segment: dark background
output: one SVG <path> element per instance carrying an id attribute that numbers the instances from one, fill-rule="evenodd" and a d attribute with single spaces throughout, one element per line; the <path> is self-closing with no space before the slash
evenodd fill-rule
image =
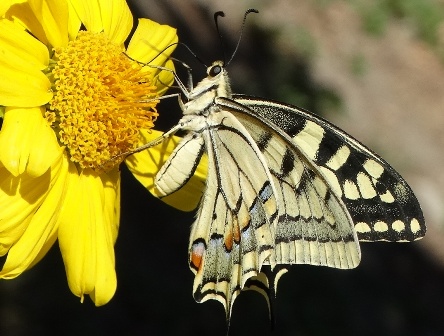
<path id="1" fill-rule="evenodd" d="M 96 308 L 87 296 L 83 305 L 68 289 L 63 264 L 57 244 L 37 266 L 14 280 L 0 282 L 0 335 L 100 335 L 104 334 L 135 335 L 224 335 L 226 331 L 225 313 L 221 304 L 215 301 L 198 304 L 192 298 L 193 275 L 188 267 L 188 237 L 194 214 L 181 212 L 166 205 L 153 197 L 123 167 L 121 225 L 115 250 L 118 287 L 115 297 L 106 306 Z M 427 243 L 419 242 L 412 244 L 362 243 L 362 261 L 358 268 L 347 271 L 302 265 L 293 267 L 280 281 L 276 303 L 276 324 L 271 332 L 266 303 L 257 292 L 245 292 L 237 299 L 232 312 L 230 335 L 444 335 L 444 281 L 443 264 Z M 314 74 L 309 52 L 290 52 L 277 43 L 279 32 L 261 26 L 256 18 L 262 14 L 252 14 L 247 22 L 241 46 L 229 70 L 236 92 L 254 94 L 297 104 L 322 114 L 337 113 L 343 116 L 347 105 L 338 89 L 321 83 Z M 245 6 L 241 11 L 222 1 L 215 5 L 190 1 L 141 1 L 131 1 L 135 17 L 147 17 L 178 27 L 180 40 L 185 43 L 207 63 L 223 57 L 212 19 L 215 10 L 226 10 L 229 17 L 220 20 L 226 53 L 230 55 L 236 43 Z M 158 109 L 162 112 L 157 127 L 166 129 L 181 117 L 176 100 L 164 101 Z M 182 47 L 174 55 L 193 67 L 194 79 L 202 78 L 204 68 Z M 398 161 L 396 168 L 410 176 L 424 197 L 414 169 Z M 289 1 L 296 6 L 307 2 Z M 318 11 L 329 10 L 321 6 Z"/>

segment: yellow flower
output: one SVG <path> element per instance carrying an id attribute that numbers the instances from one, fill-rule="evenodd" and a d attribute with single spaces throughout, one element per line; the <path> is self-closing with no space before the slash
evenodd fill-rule
<path id="1" fill-rule="evenodd" d="M 14 278 L 37 263 L 58 239 L 71 291 L 83 300 L 85 294 L 90 295 L 96 305 L 103 305 L 111 299 L 116 289 L 114 246 L 118 232 L 120 208 L 120 183 L 119 160 L 109 160 L 161 134 L 150 130 L 157 116 L 156 105 L 159 97 L 173 81 L 172 73 L 151 66 L 173 67 L 169 57 L 177 40 L 175 29 L 142 18 L 125 51 L 124 43 L 132 29 L 133 19 L 125 0 L 2 0 L 0 7 L 0 112 L 3 122 L 0 136 L 0 256 L 7 255 L 0 277 L 4 279 Z M 177 139 L 173 139 L 160 151 L 148 151 L 131 156 L 131 169 L 148 189 L 153 189 L 152 178 Z M 148 62 L 150 66 L 140 65 Z"/>

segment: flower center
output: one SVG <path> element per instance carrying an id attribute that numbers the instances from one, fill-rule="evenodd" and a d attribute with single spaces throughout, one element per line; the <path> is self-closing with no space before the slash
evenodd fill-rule
<path id="1" fill-rule="evenodd" d="M 152 83 L 153 74 L 123 54 L 122 49 L 108 40 L 104 35 L 81 31 L 76 40 L 70 41 L 67 47 L 56 48 L 54 56 L 55 63 L 50 74 L 53 84 L 54 95 L 45 116 L 55 130 L 62 145 L 66 146 L 71 160 L 77 164 L 79 168 L 109 169 L 122 161 L 124 157 L 115 159 L 118 155 L 136 148 L 138 142 L 139 130 L 152 128 L 157 115 L 155 107 L 158 102 L 156 98 L 156 88 Z"/>

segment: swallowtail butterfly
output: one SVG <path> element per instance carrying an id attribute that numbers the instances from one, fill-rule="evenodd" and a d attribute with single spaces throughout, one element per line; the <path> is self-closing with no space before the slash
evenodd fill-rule
<path id="1" fill-rule="evenodd" d="M 208 155 L 208 168 L 206 185 L 191 233 L 189 245 L 189 265 L 194 274 L 193 296 L 199 303 L 213 298 L 223 303 L 229 319 L 234 300 L 247 287 L 263 293 L 268 301 L 281 274 L 281 265 L 302 264 L 318 265 L 344 269 L 354 268 L 359 264 L 361 257 L 359 241 L 409 242 L 422 238 L 426 231 L 423 215 L 417 199 L 404 179 L 383 159 L 352 137 L 327 121 L 301 108 L 269 100 L 242 95 L 232 94 L 224 62 L 217 61 L 207 68 L 207 76 L 193 88 L 187 89 L 179 82 L 187 102 L 179 101 L 184 115 L 176 126 L 162 136 L 137 150 L 152 147 L 181 129 L 186 134 L 157 174 L 155 181 L 160 197 L 173 194 L 185 185 L 193 175 L 203 155 Z M 274 272 L 270 278 L 264 272 L 263 265 L 270 265 Z"/>

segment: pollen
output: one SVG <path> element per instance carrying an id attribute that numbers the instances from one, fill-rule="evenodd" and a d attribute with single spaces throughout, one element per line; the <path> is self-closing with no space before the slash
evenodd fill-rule
<path id="1" fill-rule="evenodd" d="M 108 169 L 124 160 L 118 156 L 137 147 L 139 130 L 152 128 L 157 116 L 156 106 L 158 102 L 156 98 L 156 88 L 152 83 L 153 73 L 125 55 L 121 47 L 114 44 L 103 34 L 96 34 L 81 31 L 76 40 L 69 42 L 68 46 L 55 49 L 52 68 L 50 75 L 53 85 L 54 95 L 45 116 L 56 132 L 61 145 L 66 148 L 72 161 L 82 169 L 91 168 L 96 170 L 104 168 Z"/>

